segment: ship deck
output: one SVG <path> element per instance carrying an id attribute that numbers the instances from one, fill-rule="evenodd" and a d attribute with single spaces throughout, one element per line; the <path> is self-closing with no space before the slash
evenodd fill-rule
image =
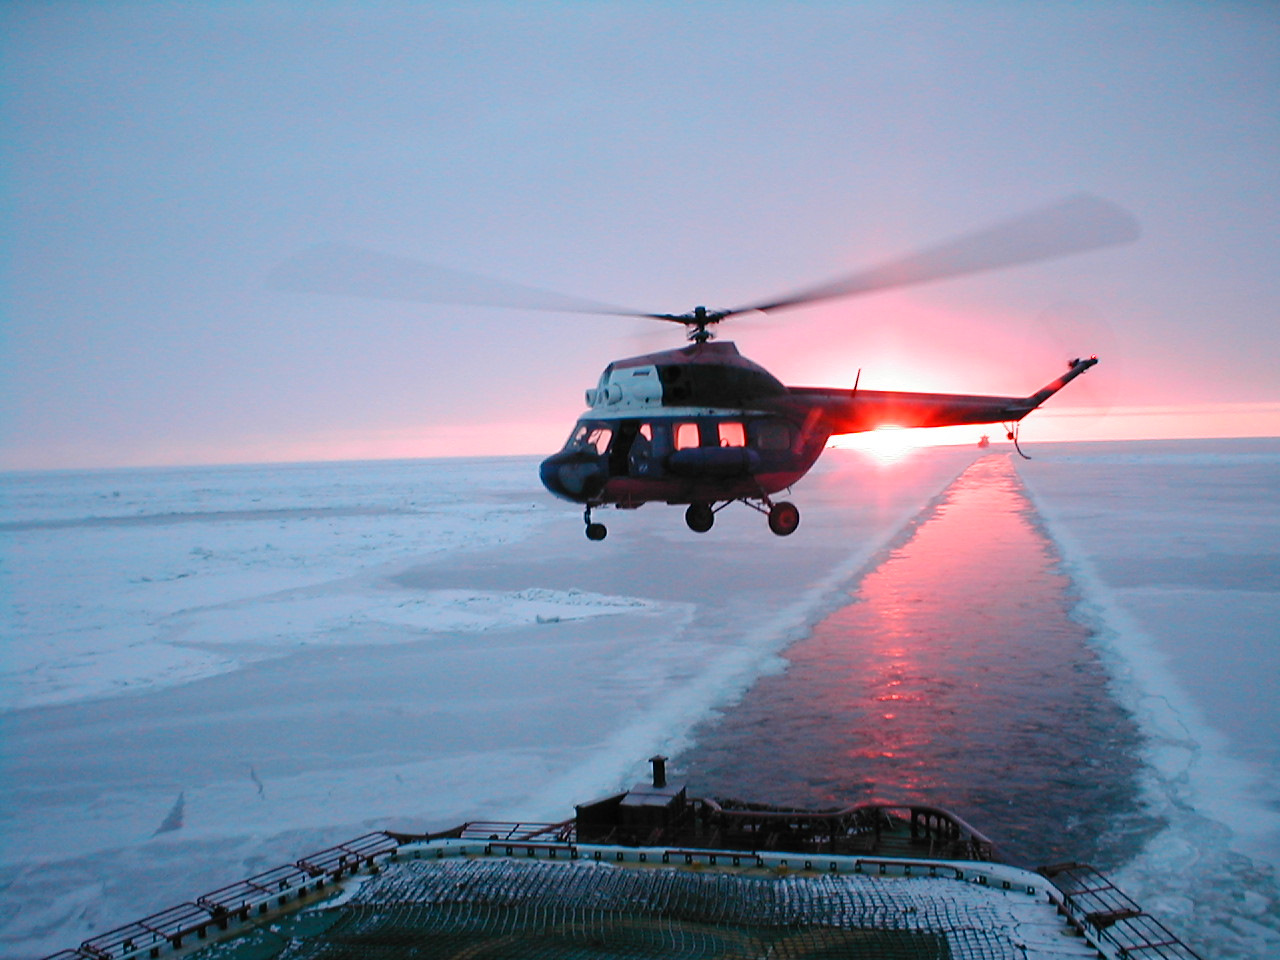
<path id="1" fill-rule="evenodd" d="M 722 958 L 736 960 L 839 957 L 884 960 L 1196 960 L 1197 955 L 1087 865 L 1063 864 L 1037 872 L 999 862 L 990 840 L 938 807 L 865 805 L 815 812 L 689 798 L 683 785 L 668 785 L 657 766 L 654 783 L 578 806 L 576 818 L 558 823 L 471 822 L 444 833 L 422 836 L 375 832 L 265 872 L 84 942 L 47 960 L 162 960 L 180 956 L 208 960 L 390 960 L 394 958 L 564 958 Z"/>
<path id="2" fill-rule="evenodd" d="M 1042 874 L 996 862 L 658 846 L 627 846 L 576 842 L 569 825 L 470 824 L 443 836 L 415 839 L 375 833 L 217 891 L 54 955 L 57 960 L 124 960 L 190 957 L 208 960 L 387 960 L 391 958 L 635 958 L 752 958 L 877 958 L 881 960 L 1040 960 L 1140 957 L 1191 959 L 1197 957 L 1096 874 L 1074 864 L 1061 867 L 1072 883 L 1055 883 Z"/>
<path id="3" fill-rule="evenodd" d="M 885 960 L 1015 960 L 1098 956 L 1089 943 L 1060 918 L 1047 897 L 1045 879 L 1019 871 L 971 873 L 949 863 L 905 865 L 888 861 L 860 864 L 845 858 L 810 865 L 705 852 L 659 851 L 599 847 L 564 848 L 516 849 L 453 842 L 405 852 L 376 876 L 368 878 L 339 905 L 322 907 L 261 929 L 237 942 L 201 952 L 209 960 L 279 957 L 283 960 L 404 957 L 461 958 L 766 958 L 873 957 Z"/>

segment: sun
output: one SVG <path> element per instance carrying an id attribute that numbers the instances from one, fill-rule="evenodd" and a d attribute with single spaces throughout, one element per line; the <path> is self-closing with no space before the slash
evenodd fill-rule
<path id="1" fill-rule="evenodd" d="M 835 437 L 828 445 L 833 448 L 858 450 L 868 454 L 874 459 L 883 463 L 892 463 L 903 459 L 918 447 L 927 445 L 919 429 L 909 429 L 894 425 L 882 425 L 874 430 Z"/>

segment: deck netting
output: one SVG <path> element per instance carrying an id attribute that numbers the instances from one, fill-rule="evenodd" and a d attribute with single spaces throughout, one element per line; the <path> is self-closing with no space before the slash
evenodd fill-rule
<path id="1" fill-rule="evenodd" d="M 620 867 L 599 863 L 502 860 L 431 860 L 394 863 L 341 906 L 331 907 L 335 922 L 312 925 L 312 931 L 285 931 L 272 955 L 284 960 L 385 960 L 393 958 L 611 958 L 641 960 L 648 958 L 879 958 L 885 960 L 1012 960 L 1025 956 L 1015 937 L 1016 920 L 1002 892 L 945 879 L 853 876 L 754 876 L 663 867 Z"/>

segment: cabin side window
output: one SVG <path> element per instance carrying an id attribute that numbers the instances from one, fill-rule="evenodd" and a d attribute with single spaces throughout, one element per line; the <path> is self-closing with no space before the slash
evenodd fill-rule
<path id="1" fill-rule="evenodd" d="M 718 440 L 718 445 L 722 447 L 746 447 L 746 432 L 743 422 L 724 421 L 717 424 Z"/>
<path id="2" fill-rule="evenodd" d="M 698 424 L 693 422 L 686 422 L 675 425 L 674 446 L 676 450 L 695 448 L 700 446 L 700 434 Z"/>
<path id="3" fill-rule="evenodd" d="M 776 451 L 784 451 L 790 449 L 792 442 L 792 428 L 788 422 L 781 420 L 767 420 L 756 422 L 753 427 L 754 446 L 761 450 Z"/>

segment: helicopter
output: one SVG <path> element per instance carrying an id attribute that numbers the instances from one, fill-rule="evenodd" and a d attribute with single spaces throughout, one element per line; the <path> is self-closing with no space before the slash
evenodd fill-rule
<path id="1" fill-rule="evenodd" d="M 686 526 L 700 534 L 712 529 L 718 511 L 739 502 L 766 516 L 769 529 L 781 538 L 793 534 L 801 522 L 798 507 L 773 495 L 789 490 L 814 466 L 832 436 L 872 430 L 882 426 L 917 427 L 1002 423 L 1016 448 L 1019 422 L 1063 387 L 1098 363 L 1096 356 L 1068 361 L 1066 373 L 1024 397 L 859 390 L 860 372 L 851 388 L 786 386 L 763 367 L 741 355 L 734 343 L 714 339 L 718 324 L 744 314 L 769 314 L 835 298 L 844 298 L 1051 259 L 1138 239 L 1139 227 L 1132 215 L 1102 198 L 1080 194 L 913 254 L 772 300 L 721 310 L 699 306 L 684 314 L 643 313 L 458 272 L 358 248 L 328 244 L 278 267 L 269 282 L 276 289 L 389 299 L 483 304 L 527 309 L 632 316 L 685 325 L 689 344 L 683 347 L 612 361 L 585 396 L 587 411 L 579 417 L 564 447 L 541 462 L 539 479 L 552 495 L 582 505 L 587 539 L 604 540 L 608 529 L 591 515 L 602 506 L 632 510 L 652 501 L 685 507 Z"/>

